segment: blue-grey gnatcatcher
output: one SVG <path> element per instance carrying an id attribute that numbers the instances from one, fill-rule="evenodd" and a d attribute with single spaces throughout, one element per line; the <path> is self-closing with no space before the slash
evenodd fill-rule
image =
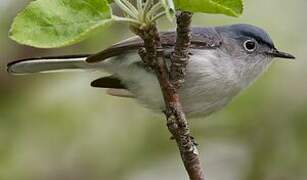
<path id="1" fill-rule="evenodd" d="M 255 26 L 243 24 L 238 24 L 234 25 L 192 29 L 191 55 L 189 64 L 187 66 L 187 72 L 185 82 L 179 93 L 185 113 L 189 116 L 205 116 L 224 107 L 231 99 L 244 89 L 269 67 L 274 57 L 292 59 L 296 58 L 289 54 L 277 50 L 268 34 L 263 30 Z M 111 74 L 111 76 L 98 79 L 91 84 L 96 87 L 108 88 L 108 93 L 115 96 L 130 97 L 134 97 L 140 102 L 149 108 L 158 111 L 164 110 L 164 104 L 159 84 L 153 72 L 144 66 L 137 52 L 139 48 L 143 46 L 142 39 L 135 37 L 114 45 L 95 55 L 83 55 L 39 58 L 26 59 L 13 62 L 8 65 L 8 72 L 15 74 L 22 74 L 44 72 L 51 72 L 61 70 L 81 69 L 102 70 Z M 162 32 L 160 35 L 163 46 L 166 52 L 167 61 L 169 62 L 169 55 L 174 46 L 176 36 L 174 32 Z M 88 63 L 96 61 L 98 63 Z"/>

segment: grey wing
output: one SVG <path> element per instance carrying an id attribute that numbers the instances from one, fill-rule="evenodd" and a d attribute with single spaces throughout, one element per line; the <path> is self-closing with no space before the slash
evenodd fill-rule
<path id="1" fill-rule="evenodd" d="M 117 56 L 128 53 L 130 51 L 135 51 L 144 46 L 143 40 L 141 38 L 137 37 L 133 37 L 126 40 L 120 42 L 96 54 L 90 56 L 85 60 L 89 63 L 93 63 L 105 60 L 111 57 Z M 162 34 L 161 39 L 162 46 L 165 48 L 169 48 L 175 45 L 175 33 L 173 32 L 167 32 Z"/>
<path id="2" fill-rule="evenodd" d="M 92 64 L 103 61 L 112 58 L 115 60 L 112 62 L 118 62 L 123 59 L 125 62 L 130 61 L 127 59 L 132 59 L 137 57 L 137 55 L 132 56 L 128 56 L 129 52 L 135 52 L 144 45 L 142 39 L 138 37 L 133 37 L 126 40 L 118 43 L 98 53 L 88 57 L 86 61 Z M 140 61 L 132 61 L 132 63 L 127 63 L 133 66 L 121 68 L 119 65 L 113 68 L 120 72 L 110 70 L 114 75 L 110 77 L 104 77 L 92 82 L 92 86 L 101 88 L 122 89 L 127 89 L 122 81 L 136 81 L 138 78 L 126 80 L 130 71 L 128 69 L 135 69 L 133 73 L 137 74 L 142 71 L 147 70 L 144 64 Z M 192 32 L 191 43 L 191 48 L 196 48 L 207 49 L 214 48 L 221 44 L 221 41 L 218 36 L 212 36 L 216 33 L 213 33 L 214 29 L 212 28 L 194 28 Z M 175 44 L 176 40 L 176 34 L 172 31 L 160 33 L 161 43 L 165 51 L 165 55 L 167 59 L 169 59 L 170 53 Z M 127 74 L 121 76 L 119 74 Z M 205 34 L 204 31 L 209 31 Z M 137 81 L 133 83 L 138 84 Z"/>
<path id="3" fill-rule="evenodd" d="M 138 37 L 133 37 L 131 38 L 116 44 L 96 54 L 92 55 L 84 55 L 62 56 L 46 57 L 25 59 L 23 60 L 18 60 L 8 64 L 8 70 L 10 73 L 17 74 L 37 73 L 44 72 L 54 72 L 81 69 L 92 69 L 98 66 L 89 63 L 103 61 L 112 57 L 121 55 L 126 54 L 130 51 L 136 52 L 140 47 L 143 47 L 143 41 Z M 215 28 L 192 28 L 191 47 L 195 49 L 206 49 L 215 48 L 221 45 L 222 41 L 220 36 L 215 30 Z M 176 40 L 176 34 L 173 30 L 168 32 L 161 32 L 160 35 L 161 43 L 164 49 L 166 49 L 166 55 L 169 55 L 169 51 L 174 47 Z"/>
<path id="4" fill-rule="evenodd" d="M 89 63 L 99 62 L 114 56 L 118 56 L 126 53 L 130 51 L 135 51 L 140 48 L 144 46 L 143 40 L 138 37 L 133 37 L 126 40 L 120 42 L 96 54 L 90 56 L 85 60 Z M 218 47 L 221 45 L 222 41 L 221 37 L 216 33 L 215 28 L 201 28 L 195 27 L 197 28 L 192 28 L 191 41 L 191 48 L 200 49 L 213 49 Z M 176 33 L 173 31 L 168 31 L 166 32 L 161 32 L 160 37 L 161 43 L 164 49 L 166 49 L 166 56 L 169 55 L 169 51 L 175 46 L 176 40 Z"/>
<path id="5" fill-rule="evenodd" d="M 135 50 L 143 46 L 143 43 L 141 39 L 137 37 L 132 37 L 132 38 L 125 40 L 114 45 L 96 54 L 90 56 L 85 60 L 89 63 L 93 63 L 97 62 L 102 61 L 111 57 L 120 55 L 124 53 L 127 53 L 127 51 Z"/>

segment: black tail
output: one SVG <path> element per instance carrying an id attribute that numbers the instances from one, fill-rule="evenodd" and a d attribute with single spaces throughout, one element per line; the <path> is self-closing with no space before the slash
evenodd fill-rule
<path id="1" fill-rule="evenodd" d="M 9 73 L 16 74 L 20 74 L 39 73 L 49 72 L 60 71 L 72 70 L 83 69 L 89 69 L 94 67 L 94 65 L 89 64 L 85 61 L 86 59 L 89 55 L 71 55 L 69 56 L 58 56 L 50 57 L 32 58 L 19 60 L 12 62 L 7 65 L 7 69 Z"/>

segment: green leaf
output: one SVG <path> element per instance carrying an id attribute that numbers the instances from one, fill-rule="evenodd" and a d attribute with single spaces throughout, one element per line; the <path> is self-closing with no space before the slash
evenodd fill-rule
<path id="1" fill-rule="evenodd" d="M 213 13 L 218 14 L 224 14 L 230 16 L 236 16 L 234 17 L 241 15 L 243 11 L 243 0 L 174 0 L 176 9 L 188 11 L 193 12 Z"/>
<path id="2" fill-rule="evenodd" d="M 167 18 L 171 21 L 173 20 L 176 10 L 175 12 L 175 8 L 173 0 L 161 0 L 161 2 L 165 11 Z"/>
<path id="3" fill-rule="evenodd" d="M 41 48 L 51 48 L 67 46 L 84 40 L 92 31 L 99 27 L 104 28 L 108 26 L 113 21 L 111 9 L 106 0 L 37 0 L 32 2 L 21 12 L 15 18 L 10 31 L 10 38 L 18 42 L 18 43 Z"/>

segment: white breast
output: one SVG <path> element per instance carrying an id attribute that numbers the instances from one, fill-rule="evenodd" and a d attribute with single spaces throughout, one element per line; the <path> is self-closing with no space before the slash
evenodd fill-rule
<path id="1" fill-rule="evenodd" d="M 206 115 L 219 109 L 226 105 L 240 90 L 237 83 L 237 79 L 236 75 L 233 71 L 232 62 L 228 59 L 222 59 L 216 56 L 216 50 L 199 50 L 196 52 L 192 52 L 193 54 L 187 67 L 187 72 L 185 84 L 180 91 L 180 96 L 184 109 L 188 116 L 195 115 Z M 164 107 L 164 103 L 158 82 L 154 74 L 147 71 L 132 63 L 140 60 L 137 54 L 131 54 L 123 58 L 126 60 L 116 59 L 110 59 L 103 68 L 113 74 L 117 74 L 120 79 L 122 79 L 132 93 L 135 94 L 138 100 L 147 107 L 156 111 L 161 111 Z"/>
<path id="2" fill-rule="evenodd" d="M 226 55 L 221 58 L 217 54 L 222 54 L 222 52 L 217 53 L 217 50 L 201 50 L 194 53 L 188 65 L 186 79 L 184 86 L 180 92 L 181 97 L 184 108 L 187 114 L 195 116 L 196 115 L 207 115 L 224 107 L 233 97 L 239 93 L 241 89 L 239 86 L 239 80 L 234 70 L 233 60 L 232 62 Z"/>

